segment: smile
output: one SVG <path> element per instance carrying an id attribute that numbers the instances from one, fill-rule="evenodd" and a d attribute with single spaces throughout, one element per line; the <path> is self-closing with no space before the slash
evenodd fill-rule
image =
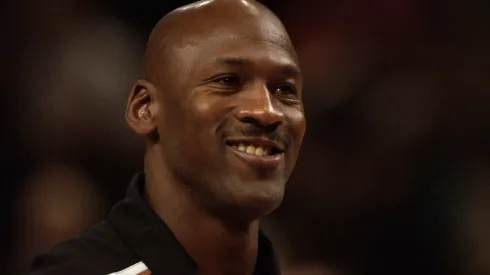
<path id="1" fill-rule="evenodd" d="M 281 144 L 271 140 L 262 138 L 238 138 L 234 139 L 227 139 L 226 144 L 234 154 L 245 162 L 255 167 L 259 167 L 262 169 L 277 169 L 284 160 L 285 147 Z"/>
<path id="2" fill-rule="evenodd" d="M 272 154 L 272 149 L 270 148 L 265 148 L 261 146 L 257 146 L 250 144 L 246 145 L 246 144 L 241 143 L 237 145 L 235 144 L 231 145 L 232 147 L 241 152 L 243 152 L 247 154 L 258 156 L 268 156 Z"/>
<path id="3" fill-rule="evenodd" d="M 238 151 L 249 155 L 261 157 L 272 156 L 282 154 L 284 151 L 284 146 L 273 141 L 267 139 L 257 138 L 250 138 L 246 139 L 228 139 L 226 144 L 231 147 Z"/>

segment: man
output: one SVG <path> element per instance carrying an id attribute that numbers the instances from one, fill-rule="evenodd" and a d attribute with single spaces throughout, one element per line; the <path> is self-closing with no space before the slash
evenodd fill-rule
<path id="1" fill-rule="evenodd" d="M 30 274 L 158 274 L 172 275 L 199 274 L 225 275 L 280 274 L 271 245 L 259 230 L 259 218 L 273 211 L 282 201 L 285 185 L 296 162 L 305 130 L 305 121 L 301 99 L 302 81 L 297 58 L 286 31 L 280 21 L 270 10 L 252 0 L 213 0 L 197 2 L 171 12 L 158 23 L 149 38 L 143 66 L 143 78 L 132 87 L 125 116 L 129 125 L 137 134 L 147 137 L 144 174 L 138 174 L 129 187 L 127 197 L 113 208 L 107 220 L 87 230 L 77 237 L 55 247 L 47 254 L 36 258 Z"/>

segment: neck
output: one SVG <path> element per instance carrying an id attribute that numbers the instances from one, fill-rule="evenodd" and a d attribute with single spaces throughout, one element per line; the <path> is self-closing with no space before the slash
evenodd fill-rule
<path id="1" fill-rule="evenodd" d="M 164 221 L 187 252 L 198 266 L 200 274 L 238 275 L 253 274 L 257 256 L 259 224 L 258 220 L 237 226 L 207 213 L 190 195 L 189 191 L 170 174 L 160 167 L 165 167 L 163 161 L 159 161 L 159 156 L 151 156 L 151 153 L 147 153 L 145 165 L 145 172 L 147 196 L 150 205 L 157 215 Z"/>

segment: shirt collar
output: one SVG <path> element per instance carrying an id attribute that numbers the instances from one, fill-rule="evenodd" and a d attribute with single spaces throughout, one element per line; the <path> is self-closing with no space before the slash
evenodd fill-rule
<path id="1" fill-rule="evenodd" d="M 198 269 L 196 263 L 193 261 L 165 223 L 152 211 L 144 197 L 145 179 L 143 172 L 135 175 L 127 191 L 126 197 L 120 202 L 116 204 L 109 215 L 108 220 L 109 223 L 137 256 L 149 269 L 154 274 L 172 274 L 187 275 L 196 274 Z M 280 274 L 274 251 L 271 243 L 263 233 L 259 231 L 259 246 L 257 260 L 254 275 L 271 275 Z"/>

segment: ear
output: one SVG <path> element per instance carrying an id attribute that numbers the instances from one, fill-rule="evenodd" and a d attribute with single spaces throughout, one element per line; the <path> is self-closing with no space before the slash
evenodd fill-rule
<path id="1" fill-rule="evenodd" d="M 138 80 L 133 86 L 129 97 L 126 109 L 126 120 L 130 128 L 138 134 L 144 136 L 153 136 L 157 131 L 156 117 L 158 109 L 158 105 L 156 100 L 157 94 L 156 87 L 151 82 L 144 80 Z"/>

